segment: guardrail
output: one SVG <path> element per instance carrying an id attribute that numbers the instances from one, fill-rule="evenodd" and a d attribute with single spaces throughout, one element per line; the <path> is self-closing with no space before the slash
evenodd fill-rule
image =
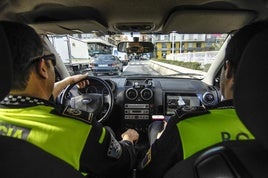
<path id="1" fill-rule="evenodd" d="M 170 64 L 158 62 L 156 61 L 150 60 L 150 67 L 155 70 L 159 72 L 162 75 L 172 75 L 180 73 L 190 73 L 200 75 L 204 75 L 207 73 L 202 71 L 190 69 L 183 67 Z"/>
<path id="2" fill-rule="evenodd" d="M 166 59 L 170 60 L 174 60 L 186 62 L 197 62 L 201 64 L 202 66 L 206 64 L 211 64 L 215 60 L 218 53 L 218 51 L 208 51 L 204 52 L 195 52 L 181 53 L 177 53 L 173 55 L 174 54 L 168 54 L 166 57 Z"/>

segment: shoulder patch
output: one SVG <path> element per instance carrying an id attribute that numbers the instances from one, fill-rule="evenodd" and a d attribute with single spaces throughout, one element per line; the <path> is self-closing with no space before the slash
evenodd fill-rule
<path id="1" fill-rule="evenodd" d="M 205 108 L 201 106 L 196 106 L 192 107 L 186 106 L 182 106 L 178 108 L 175 112 L 175 117 L 176 115 L 178 119 L 181 120 L 195 116 L 209 113 L 209 111 Z"/>
<path id="2" fill-rule="evenodd" d="M 93 119 L 93 113 L 91 113 L 77 109 L 73 108 L 69 106 L 67 106 L 62 110 L 61 114 L 68 117 L 74 118 L 78 120 L 86 122 L 91 124 Z"/>

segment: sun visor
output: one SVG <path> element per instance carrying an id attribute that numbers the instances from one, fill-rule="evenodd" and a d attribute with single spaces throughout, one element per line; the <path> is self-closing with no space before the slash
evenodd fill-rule
<path id="1" fill-rule="evenodd" d="M 175 11 L 169 16 L 167 21 L 164 25 L 163 29 L 165 33 L 169 33 L 173 31 L 177 31 L 179 33 L 208 33 L 206 34 L 213 33 L 227 33 L 234 30 L 234 29 L 238 29 L 251 21 L 256 17 L 255 13 L 251 11 L 223 10 L 199 10 L 193 9 L 195 10 L 179 10 Z"/>
<path id="2" fill-rule="evenodd" d="M 93 33 L 93 32 L 100 35 L 103 35 L 107 33 L 107 27 L 101 24 L 96 21 L 92 20 L 72 20 L 70 21 L 62 21 L 42 23 L 28 24 L 31 26 L 40 34 L 69 34 L 88 33 Z"/>
<path id="3" fill-rule="evenodd" d="M 99 33 L 106 33 L 107 29 L 107 24 L 105 20 L 101 15 L 97 9 L 90 7 L 76 6 L 78 7 L 68 7 L 57 4 L 47 4 L 38 6 L 32 11 L 16 14 L 19 21 L 26 21 L 31 26 L 39 33 L 65 34 L 90 33 L 94 32 Z"/>

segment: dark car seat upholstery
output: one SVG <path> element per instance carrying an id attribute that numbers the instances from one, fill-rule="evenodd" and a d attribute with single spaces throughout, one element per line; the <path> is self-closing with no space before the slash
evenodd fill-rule
<path id="1" fill-rule="evenodd" d="M 2 100 L 8 93 L 10 89 L 11 81 L 12 75 L 11 77 L 11 72 L 12 60 L 11 55 L 9 49 L 7 40 L 3 30 L 1 26 L 0 27 L 0 52 L 1 56 L 0 73 L 0 100 Z"/>
<path id="2" fill-rule="evenodd" d="M 165 174 L 164 178 L 176 178 L 180 177 L 191 178 L 241 178 L 263 178 L 267 177 L 268 169 L 268 151 L 261 145 L 255 140 L 250 140 L 246 141 L 234 141 L 226 142 L 218 144 L 199 152 L 185 160 L 181 161 L 176 164 Z"/>
<path id="3" fill-rule="evenodd" d="M 268 30 L 254 36 L 244 53 L 242 57 L 241 65 L 238 70 L 236 86 L 234 93 L 235 101 L 235 105 L 238 115 L 244 123 L 253 134 L 260 143 L 268 150 L 268 95 L 267 91 L 268 75 L 268 49 L 267 51 L 268 43 Z"/>
<path id="4" fill-rule="evenodd" d="M 255 137 L 255 140 L 231 141 L 218 144 L 199 152 L 185 160 L 179 162 L 175 165 L 166 173 L 165 178 L 185 177 L 189 178 L 193 177 L 198 178 L 211 178 L 220 177 L 229 178 L 250 177 L 263 178 L 268 176 L 268 91 L 266 86 L 268 82 L 268 31 L 266 30 L 254 35 L 249 41 L 241 57 L 241 62 L 237 72 L 235 89 L 234 90 L 234 103 L 238 115 L 242 121 Z"/>
<path id="5" fill-rule="evenodd" d="M 44 178 L 80 178 L 84 177 L 81 173 L 77 171 L 72 167 L 68 164 L 37 147 L 25 141 L 1 135 L 1 128 L 0 130 L 0 177 L 7 178 L 25 178 L 29 177 Z M 1 58 L 0 69 L 0 101 L 9 93 L 12 77 L 12 54 L 10 54 L 9 47 L 5 34 L 1 26 L 0 27 L 0 54 Z"/>
<path id="6" fill-rule="evenodd" d="M 80 178 L 84 177 L 81 173 L 77 171 L 72 167 L 68 164 L 35 146 L 26 141 L 4 136 L 0 136 L 0 170 L 1 177 L 6 178 L 26 178 L 30 177 L 41 178 Z"/>

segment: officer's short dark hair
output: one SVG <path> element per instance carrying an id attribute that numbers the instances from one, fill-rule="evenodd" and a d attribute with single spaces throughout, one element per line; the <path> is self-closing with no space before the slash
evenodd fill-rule
<path id="1" fill-rule="evenodd" d="M 8 21 L 0 21 L 0 24 L 3 28 L 7 38 L 13 61 L 13 76 L 11 84 L 11 89 L 16 90 L 22 90 L 26 88 L 28 79 L 29 79 L 30 67 L 25 69 L 25 65 L 29 63 L 30 60 L 38 56 L 41 56 L 43 52 L 43 45 L 40 37 L 36 32 L 34 29 L 27 25 L 21 23 Z"/>
<path id="2" fill-rule="evenodd" d="M 234 76 L 236 75 L 236 71 L 238 66 L 243 52 L 251 38 L 257 33 L 268 29 L 268 21 L 259 21 L 245 26 L 240 29 L 235 33 L 234 33 L 232 37 L 227 45 L 225 53 L 225 62 L 227 59 L 230 63 L 231 70 L 231 74 Z"/>

